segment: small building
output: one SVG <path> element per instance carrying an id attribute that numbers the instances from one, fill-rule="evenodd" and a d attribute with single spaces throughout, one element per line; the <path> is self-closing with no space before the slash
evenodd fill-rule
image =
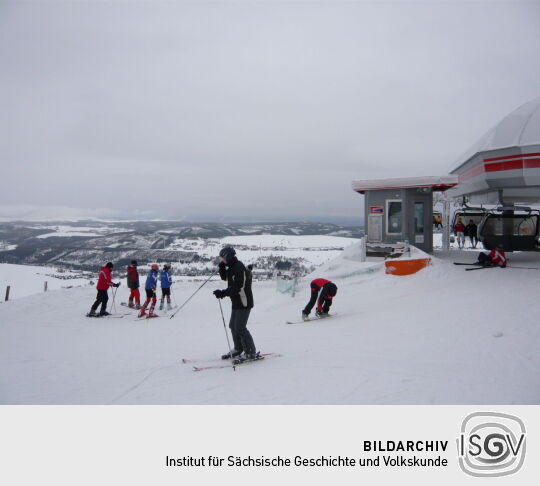
<path id="1" fill-rule="evenodd" d="M 352 182 L 353 190 L 365 196 L 365 228 L 368 244 L 392 244 L 405 241 L 428 253 L 433 252 L 433 191 L 444 191 L 456 185 L 458 181 L 458 176 L 428 177 L 419 177 L 372 180 L 356 180 Z"/>

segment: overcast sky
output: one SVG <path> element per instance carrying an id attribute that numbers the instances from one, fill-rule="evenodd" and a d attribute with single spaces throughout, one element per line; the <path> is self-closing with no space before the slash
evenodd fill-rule
<path id="1" fill-rule="evenodd" d="M 31 217 L 38 214 L 108 217 L 170 218 L 219 221 L 347 218 L 361 216 L 362 197 L 351 190 L 352 179 L 446 174 L 458 157 L 495 123 L 518 106 L 540 95 L 540 2 L 460 2 L 250 1 L 136 2 L 108 0 L 96 2 L 72 1 L 0 2 L 0 161 L 2 173 L 0 217 Z"/>

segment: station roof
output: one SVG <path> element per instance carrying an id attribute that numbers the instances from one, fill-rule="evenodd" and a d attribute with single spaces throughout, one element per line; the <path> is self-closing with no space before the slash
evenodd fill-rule
<path id="1" fill-rule="evenodd" d="M 429 187 L 434 191 L 444 191 L 458 184 L 458 177 L 451 175 L 449 176 L 431 176 L 415 177 L 399 178 L 383 179 L 361 180 L 356 180 L 352 181 L 352 189 L 357 192 L 362 193 L 371 190 L 396 189 Z"/>
<path id="2" fill-rule="evenodd" d="M 523 151 L 526 147 L 540 145 L 540 97 L 528 102 L 520 106 L 505 117 L 485 134 L 463 154 L 459 158 L 454 164 L 449 173 L 457 172 L 459 168 L 465 164 L 477 154 L 499 150 L 515 148 Z"/>

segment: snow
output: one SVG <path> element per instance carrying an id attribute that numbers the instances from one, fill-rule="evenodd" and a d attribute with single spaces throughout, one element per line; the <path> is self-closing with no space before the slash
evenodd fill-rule
<path id="1" fill-rule="evenodd" d="M 73 278 L 77 275 L 68 271 L 59 272 L 56 268 L 50 267 L 8 264 L 0 263 L 0 294 L 3 300 L 5 293 L 5 288 L 10 285 L 10 292 L 9 299 L 15 299 L 43 292 L 45 281 L 49 290 L 78 286 L 88 286 L 89 280 L 82 278 Z"/>
<path id="2" fill-rule="evenodd" d="M 17 247 L 17 245 L 13 244 L 9 244 L 8 242 L 4 241 L 0 241 L 0 251 L 11 251 L 16 249 Z"/>
<path id="3" fill-rule="evenodd" d="M 347 246 L 357 243 L 357 239 L 339 236 L 317 235 L 242 235 L 220 238 L 178 238 L 166 249 L 181 249 L 182 251 L 195 252 L 201 256 L 213 258 L 217 255 L 223 246 L 231 245 L 235 248 L 240 259 L 247 264 L 254 263 L 260 257 L 276 256 L 284 259 L 291 258 L 302 258 L 310 264 L 319 265 L 338 256 Z"/>
<path id="4" fill-rule="evenodd" d="M 95 297 L 95 289 L 88 287 L 55 290 L 3 303 L 0 330 L 0 403 L 10 404 L 540 404 L 539 355 L 537 348 L 540 336 L 535 307 L 539 271 L 516 268 L 492 268 L 466 273 L 463 267 L 452 265 L 453 261 L 475 261 L 475 251 L 435 252 L 432 265 L 414 275 L 401 277 L 385 274 L 383 260 L 359 261 L 359 244 L 354 244 L 303 280 L 295 298 L 276 292 L 274 282 L 254 282 L 255 305 L 248 325 L 261 352 L 279 352 L 283 357 L 231 368 L 193 372 L 189 364 L 181 364 L 181 357 L 199 359 L 208 364 L 228 349 L 218 303 L 211 292 L 224 283 L 212 280 L 171 320 L 166 315 L 149 321 L 136 321 L 132 313 L 119 319 L 89 319 L 84 317 Z M 335 318 L 286 326 L 285 321 L 298 318 L 309 296 L 309 280 L 320 276 L 332 279 L 339 287 L 332 309 Z M 173 286 L 174 301 L 181 304 L 200 287 L 201 282 L 181 281 Z M 510 266 L 540 267 L 539 256 L 533 253 L 510 254 Z M 127 289 L 121 286 L 116 300 L 126 300 Z M 228 299 L 221 302 L 227 319 L 231 307 Z M 132 312 L 118 305 L 117 313 Z"/>
<path id="5" fill-rule="evenodd" d="M 63 225 L 59 225 L 51 226 L 46 225 L 42 226 L 38 226 L 38 228 L 48 229 L 52 229 L 53 231 L 49 233 L 43 234 L 36 237 L 42 239 L 53 237 L 71 237 L 80 236 L 89 237 L 100 236 L 110 232 L 109 228 L 104 229 L 100 227 L 86 227 Z"/>

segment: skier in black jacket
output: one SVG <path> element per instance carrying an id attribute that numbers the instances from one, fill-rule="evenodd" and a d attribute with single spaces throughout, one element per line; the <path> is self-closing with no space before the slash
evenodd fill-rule
<path id="1" fill-rule="evenodd" d="M 254 359 L 256 356 L 256 348 L 252 337 L 247 327 L 250 312 L 254 305 L 253 296 L 251 287 L 252 281 L 252 277 L 250 269 L 245 267 L 243 263 L 237 259 L 235 250 L 231 247 L 225 247 L 220 251 L 220 255 L 219 273 L 222 280 L 226 280 L 228 285 L 226 289 L 222 290 L 216 290 L 213 292 L 217 299 L 221 299 L 225 297 L 230 297 L 232 304 L 232 308 L 229 326 L 233 337 L 234 349 L 230 352 L 222 356 L 222 360 L 236 357 L 243 353 L 246 359 Z"/>

